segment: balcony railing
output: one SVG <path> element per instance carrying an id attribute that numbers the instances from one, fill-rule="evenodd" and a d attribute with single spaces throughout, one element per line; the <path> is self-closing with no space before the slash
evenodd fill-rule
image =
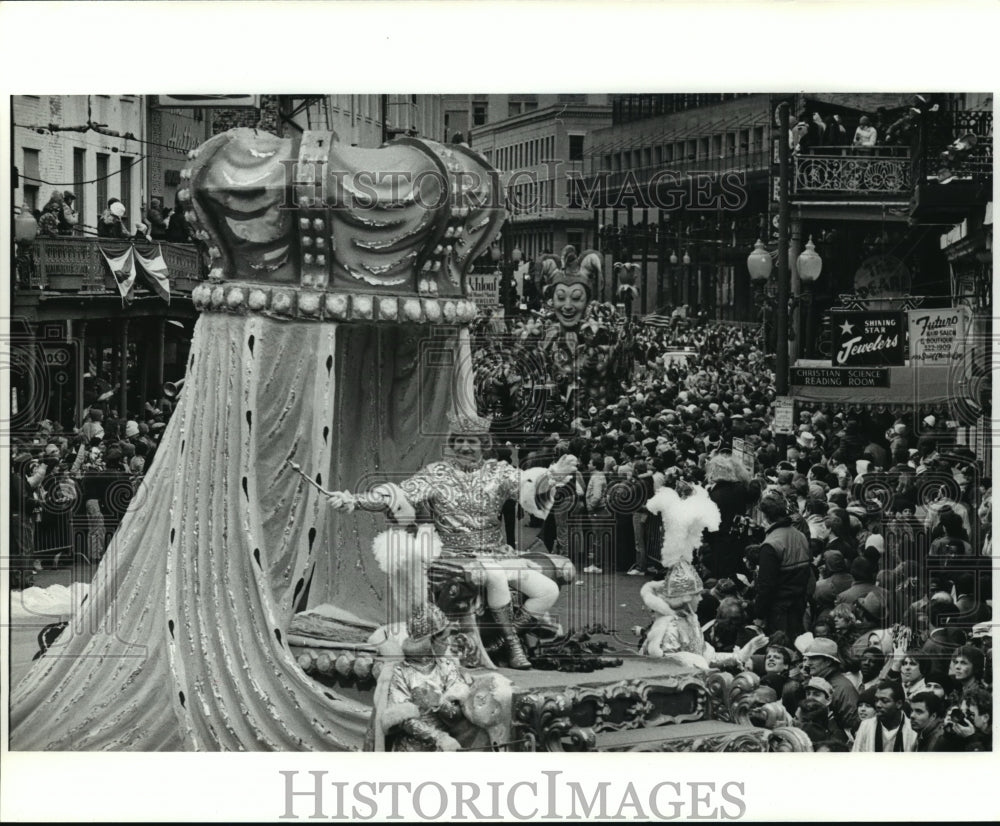
<path id="1" fill-rule="evenodd" d="M 794 157 L 793 195 L 830 196 L 867 199 L 879 197 L 909 198 L 911 186 L 911 164 L 909 148 L 878 146 L 865 150 L 852 147 L 818 147 Z"/>
<path id="2" fill-rule="evenodd" d="M 69 293 L 90 296 L 109 294 L 118 295 L 117 283 L 98 247 L 111 254 L 120 254 L 131 242 L 111 239 L 68 237 L 39 237 L 28 247 L 23 248 L 18 255 L 18 287 L 45 291 L 51 293 Z M 137 248 L 147 255 L 160 247 L 167 266 L 172 295 L 188 295 L 203 278 L 199 249 L 194 245 L 157 242 L 151 245 L 138 243 Z M 142 278 L 136 280 L 136 291 L 140 296 L 147 291 Z"/>
<path id="3" fill-rule="evenodd" d="M 980 183 L 991 183 L 993 173 L 993 111 L 949 111 L 930 113 L 921 127 L 920 138 L 920 172 L 923 180 L 937 180 L 951 176 L 963 180 L 973 180 Z M 951 159 L 941 156 L 956 140 L 967 135 L 975 135 L 975 145 L 969 150 Z"/>

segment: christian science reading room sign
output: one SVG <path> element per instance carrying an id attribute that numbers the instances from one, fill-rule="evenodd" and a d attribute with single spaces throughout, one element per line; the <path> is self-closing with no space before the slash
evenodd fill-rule
<path id="1" fill-rule="evenodd" d="M 831 315 L 833 338 L 833 349 L 832 366 L 836 368 L 904 366 L 905 360 L 905 314 L 901 312 L 843 312 L 833 311 Z"/>
<path id="2" fill-rule="evenodd" d="M 890 372 L 888 368 L 836 368 L 814 367 L 793 367 L 790 371 L 790 384 L 817 387 L 854 388 L 868 387 L 885 388 L 890 387 Z"/>

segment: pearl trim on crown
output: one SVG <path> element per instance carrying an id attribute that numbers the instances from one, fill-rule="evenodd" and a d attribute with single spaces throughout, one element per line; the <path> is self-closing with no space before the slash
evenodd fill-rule
<path id="1" fill-rule="evenodd" d="M 478 313 L 475 301 L 464 299 L 356 294 L 329 291 L 313 291 L 286 286 L 204 283 L 193 289 L 192 300 L 196 308 L 202 311 L 226 312 L 236 314 L 260 313 L 277 317 L 340 321 L 369 321 L 394 323 L 469 324 Z"/>

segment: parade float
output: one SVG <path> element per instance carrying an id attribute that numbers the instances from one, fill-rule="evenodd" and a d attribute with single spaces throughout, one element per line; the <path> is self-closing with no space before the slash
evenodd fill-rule
<path id="1" fill-rule="evenodd" d="M 181 194 L 188 222 L 208 249 L 212 272 L 192 295 L 199 312 L 183 390 L 159 451 L 72 621 L 11 693 L 10 745 L 13 750 L 325 751 L 393 748 L 394 726 L 408 725 L 406 742 L 417 748 L 546 751 L 756 751 L 809 749 L 798 729 L 762 729 L 749 722 L 756 675 L 681 664 L 618 646 L 614 660 L 587 674 L 560 667 L 513 670 L 485 661 L 463 669 L 464 690 L 455 693 L 454 672 L 440 674 L 440 719 L 428 728 L 406 701 L 393 703 L 386 676 L 431 669 L 451 611 L 475 610 L 477 594 L 441 605 L 429 603 L 408 617 L 394 615 L 394 583 L 376 557 L 376 539 L 388 527 L 385 513 L 337 511 L 322 488 L 365 491 L 409 477 L 440 457 L 450 412 L 475 416 L 469 334 L 477 310 L 464 291 L 469 268 L 500 230 L 505 211 L 497 173 L 467 147 L 403 138 L 376 150 L 346 146 L 328 131 L 284 139 L 250 130 L 232 130 L 192 151 Z M 559 649 L 592 653 L 583 631 L 568 629 Z M 468 736 L 441 735 L 438 724 L 462 718 Z M 554 332 L 550 347 L 577 331 L 571 324 Z"/>

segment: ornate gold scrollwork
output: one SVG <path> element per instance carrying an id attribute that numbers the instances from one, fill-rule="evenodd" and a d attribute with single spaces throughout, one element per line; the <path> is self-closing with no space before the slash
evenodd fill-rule
<path id="1" fill-rule="evenodd" d="M 753 693 L 759 685 L 761 679 L 756 674 L 746 671 L 734 676 L 726 672 L 714 671 L 709 673 L 706 682 L 712 701 L 712 718 L 736 724 L 752 725 L 749 715 Z"/>
<path id="2" fill-rule="evenodd" d="M 768 733 L 767 744 L 769 752 L 813 752 L 812 744 L 808 736 L 801 729 L 790 726 L 782 726 Z"/>
<path id="3" fill-rule="evenodd" d="M 593 729 L 576 726 L 570 718 L 573 703 L 566 694 L 561 692 L 549 695 L 534 693 L 523 696 L 518 700 L 513 716 L 515 740 L 523 740 L 526 751 L 571 752 L 596 750 L 596 736 Z"/>

